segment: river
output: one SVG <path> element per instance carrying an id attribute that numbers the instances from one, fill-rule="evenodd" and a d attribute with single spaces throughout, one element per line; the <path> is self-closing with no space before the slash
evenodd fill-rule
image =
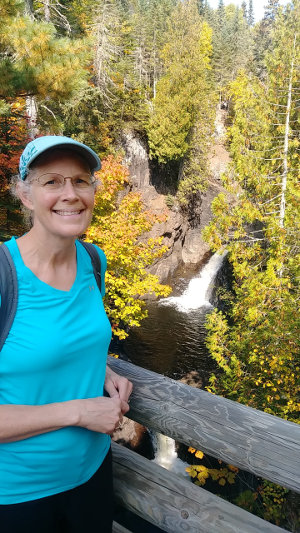
<path id="1" fill-rule="evenodd" d="M 205 386 L 212 371 L 216 370 L 216 365 L 211 358 L 205 345 L 206 330 L 204 325 L 207 313 L 211 311 L 212 306 L 209 300 L 212 296 L 215 277 L 222 264 L 224 257 L 215 253 L 204 266 L 199 267 L 197 272 L 186 267 L 180 270 L 172 280 L 173 291 L 172 296 L 161 300 L 147 303 L 148 317 L 144 320 L 139 328 L 133 328 L 128 338 L 123 343 L 122 348 L 129 360 L 135 364 L 175 379 L 197 386 Z"/>
<path id="2" fill-rule="evenodd" d="M 196 269 L 184 267 L 177 271 L 171 283 L 173 289 L 172 296 L 158 301 L 147 302 L 148 316 L 142 323 L 140 327 L 131 329 L 129 336 L 119 347 L 134 364 L 197 387 L 205 387 L 212 372 L 217 370 L 216 364 L 210 356 L 205 344 L 206 333 L 205 322 L 207 313 L 213 309 L 212 305 L 215 281 L 225 257 L 214 254 L 206 264 L 200 266 Z M 190 478 L 186 471 L 187 463 L 178 458 L 175 440 L 155 432 L 150 432 L 155 457 L 154 461 L 161 466 L 185 478 Z M 142 530 L 146 533 L 160 533 L 160 529 L 137 517 L 123 511 L 119 519 L 132 531 L 137 532 Z"/>

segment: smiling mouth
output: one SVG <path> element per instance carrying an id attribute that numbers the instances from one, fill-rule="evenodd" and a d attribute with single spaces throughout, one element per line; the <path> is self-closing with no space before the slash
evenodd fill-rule
<path id="1" fill-rule="evenodd" d="M 81 214 L 83 211 L 83 209 L 80 210 L 72 211 L 57 210 L 53 210 L 55 213 L 61 216 L 72 216 Z"/>

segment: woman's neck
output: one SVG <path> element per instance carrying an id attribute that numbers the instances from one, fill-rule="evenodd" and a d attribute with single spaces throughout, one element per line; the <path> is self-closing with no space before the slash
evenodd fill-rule
<path id="1" fill-rule="evenodd" d="M 37 265 L 59 266 L 61 264 L 72 262 L 76 257 L 76 250 L 75 243 L 76 237 L 68 237 L 64 238 L 55 235 L 45 236 L 33 226 L 30 231 L 18 239 L 18 247 L 26 265 L 26 260 Z"/>
<path id="2" fill-rule="evenodd" d="M 48 238 L 47 240 L 43 239 L 32 229 L 26 234 L 17 240 L 18 247 L 25 265 L 42 281 L 55 288 L 65 291 L 69 291 L 75 281 L 77 270 L 76 248 L 75 243 L 75 237 L 62 239 Z"/>

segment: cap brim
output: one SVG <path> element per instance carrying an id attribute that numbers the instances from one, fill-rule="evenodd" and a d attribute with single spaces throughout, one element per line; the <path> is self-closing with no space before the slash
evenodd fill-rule
<path id="1" fill-rule="evenodd" d="M 48 151 L 58 149 L 64 149 L 73 151 L 82 157 L 86 161 L 89 166 L 91 171 L 93 172 L 101 169 L 101 162 L 98 156 L 90 147 L 71 138 L 63 136 L 54 136 L 46 136 L 38 137 L 29 143 L 25 148 L 20 158 L 20 162 L 19 167 L 21 179 L 25 180 L 28 173 L 28 170 L 32 164 L 38 157 L 47 153 Z"/>
<path id="2" fill-rule="evenodd" d="M 56 148 L 61 149 L 65 148 L 68 150 L 73 151 L 81 156 L 88 164 L 91 170 L 92 171 L 96 171 L 101 169 L 101 162 L 99 158 L 95 156 L 93 152 L 88 149 L 88 147 L 70 142 L 71 143 L 60 143 L 54 144 L 37 154 L 31 160 L 29 166 L 40 156 L 45 154 L 51 150 L 55 150 Z"/>

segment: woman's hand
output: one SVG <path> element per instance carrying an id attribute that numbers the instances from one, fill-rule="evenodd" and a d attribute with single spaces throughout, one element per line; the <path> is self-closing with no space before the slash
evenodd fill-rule
<path id="1" fill-rule="evenodd" d="M 106 369 L 106 374 L 104 386 L 105 390 L 109 394 L 110 398 L 119 398 L 122 403 L 122 407 L 121 407 L 123 415 L 127 413 L 129 409 L 129 399 L 132 392 L 133 386 L 131 382 L 126 378 L 119 375 L 112 370 L 107 366 Z"/>
<path id="2" fill-rule="evenodd" d="M 105 389 L 110 397 L 100 397 L 85 399 L 68 400 L 68 401 L 36 406 L 24 405 L 0 405 L 0 443 L 17 441 L 70 426 L 77 426 L 101 433 L 112 434 L 122 421 L 123 415 L 129 411 L 129 400 L 132 390 L 132 383 L 125 378 L 120 376 L 107 367 L 105 382 Z"/>
<path id="3" fill-rule="evenodd" d="M 76 404 L 79 414 L 79 418 L 76 425 L 97 432 L 109 434 L 112 434 L 122 421 L 124 405 L 129 405 L 116 396 L 112 398 L 100 397 L 78 400 L 73 400 Z"/>

